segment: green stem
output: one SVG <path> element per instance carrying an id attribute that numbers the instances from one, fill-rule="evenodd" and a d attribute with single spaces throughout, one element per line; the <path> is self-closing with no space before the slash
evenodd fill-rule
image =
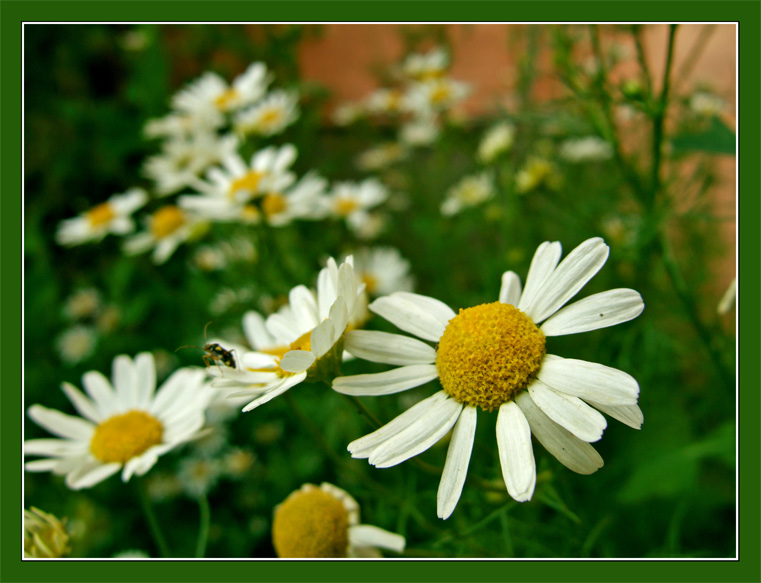
<path id="1" fill-rule="evenodd" d="M 373 413 L 369 411 L 363 403 L 355 396 L 342 394 L 343 397 L 352 404 L 361 416 L 362 416 L 376 429 L 380 428 L 382 424 Z"/>
<path id="2" fill-rule="evenodd" d="M 196 547 L 195 556 L 197 558 L 202 558 L 205 556 L 210 526 L 210 508 L 207 496 L 203 494 L 197 498 L 198 500 L 200 516 L 199 521 L 199 529 Z"/>
<path id="3" fill-rule="evenodd" d="M 137 480 L 136 485 L 139 499 L 153 538 L 157 548 L 162 558 L 168 558 L 172 556 L 165 538 L 162 532 L 146 490 L 144 482 Z"/>
<path id="4" fill-rule="evenodd" d="M 285 396 L 290 407 L 299 419 L 303 427 L 307 429 L 321 450 L 335 463 L 339 465 L 343 465 L 347 462 L 343 457 L 339 456 L 328 444 L 324 439 L 322 431 L 309 416 L 304 413 L 299 405 L 297 400 L 292 391 L 286 391 Z"/>
<path id="5" fill-rule="evenodd" d="M 649 99 L 653 94 L 653 90 L 652 79 L 649 68 L 641 35 L 641 25 L 632 25 L 632 32 L 635 42 L 637 57 L 645 82 L 647 92 Z"/>

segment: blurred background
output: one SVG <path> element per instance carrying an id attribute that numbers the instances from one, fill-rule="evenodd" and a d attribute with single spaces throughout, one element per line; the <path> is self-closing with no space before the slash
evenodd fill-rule
<path id="1" fill-rule="evenodd" d="M 610 260 L 580 296 L 618 287 L 633 287 L 643 295 L 646 311 L 635 321 L 578 337 L 552 339 L 551 352 L 620 368 L 639 380 L 645 421 L 640 432 L 613 421 L 597 445 L 606 465 L 593 476 L 577 476 L 535 445 L 540 484 L 531 504 L 513 503 L 501 484 L 492 415 L 480 415 L 470 473 L 501 487 L 482 489 L 469 478 L 455 514 L 445 522 L 435 518 L 438 477 L 410 464 L 379 471 L 345 453 L 346 444 L 371 429 L 338 395 L 311 384 L 254 412 L 210 420 L 216 440 L 161 459 L 139 487 L 148 491 L 177 557 L 193 552 L 197 519 L 188 459 L 211 503 L 209 557 L 269 557 L 272 508 L 303 483 L 329 481 L 349 491 L 362 505 L 363 521 L 406 535 L 410 557 L 730 557 L 735 554 L 735 312 L 719 302 L 735 276 L 736 27 L 732 25 L 348 25 L 324 25 L 25 25 L 24 96 L 25 408 L 35 403 L 73 413 L 59 386 L 64 380 L 78 386 L 84 371 L 109 373 L 114 355 L 153 351 L 163 376 L 182 365 L 202 365 L 200 353 L 174 350 L 184 344 L 202 345 L 205 323 L 211 337 L 241 337 L 241 317 L 246 310 L 273 311 L 294 284 L 312 285 L 323 260 L 370 245 L 392 246 L 408 261 L 417 292 L 439 298 L 455 309 L 496 300 L 501 274 L 510 268 L 524 279 L 535 247 L 544 240 L 561 240 L 565 254 L 588 237 L 603 236 L 611 248 Z M 147 256 L 126 256 L 117 237 L 68 249 L 55 243 L 57 225 L 134 186 L 152 189 L 143 164 L 159 147 L 142 132 L 147 121 L 167 115 L 172 95 L 208 70 L 230 81 L 256 61 L 265 62 L 279 87 L 298 91 L 300 116 L 280 134 L 246 143 L 244 158 L 263 145 L 296 144 L 298 175 L 315 170 L 331 182 L 377 178 L 392 192 L 381 209 L 382 226 L 368 235 L 354 232 L 341 221 L 302 221 L 264 232 L 242 225 L 213 225 L 159 266 Z M 440 113 L 433 141 L 403 144 L 405 155 L 369 164 L 359 156 L 380 144 L 398 143 L 399 120 L 391 116 L 338 121 L 338 111 L 398 82 L 395 69 L 407 56 L 442 46 L 452 58 L 447 75 L 470 86 L 467 95 Z M 145 536 L 145 517 L 122 509 L 137 505 L 135 487 L 113 478 L 87 491 L 69 492 L 59 477 L 26 473 L 24 503 L 67 518 L 74 557 L 109 557 L 132 549 L 159 556 Z M 463 178 L 484 173 L 493 181 L 491 198 L 449 217 L 441 214 L 442 201 Z M 427 385 L 396 398 L 363 400 L 384 423 L 433 390 Z M 512 140 L 496 158 L 476 156 L 488 129 L 503 121 L 511 127 Z M 566 142 L 592 136 L 605 145 L 597 156 L 571 151 Z M 236 250 L 222 268 L 210 267 L 201 252 L 212 247 Z M 443 466 L 445 441 L 419 456 L 433 466 Z M 345 364 L 344 373 L 380 371 L 383 367 L 355 362 Z M 228 473 L 209 469 L 213 459 L 233 461 Z M 27 420 L 25 439 L 43 437 L 46 433 Z"/>

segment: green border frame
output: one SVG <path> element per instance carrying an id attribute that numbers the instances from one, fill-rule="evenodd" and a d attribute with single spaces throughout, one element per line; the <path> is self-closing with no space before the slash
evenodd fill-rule
<path id="1" fill-rule="evenodd" d="M 265 581 L 342 581 L 346 580 L 485 581 L 761 581 L 759 519 L 761 515 L 759 467 L 761 436 L 759 428 L 761 374 L 759 365 L 761 317 L 759 262 L 761 247 L 761 197 L 759 88 L 761 76 L 761 4 L 757 0 L 743 1 L 574 2 L 436 1 L 377 2 L 305 1 L 261 2 L 257 0 L 217 2 L 157 0 L 149 2 L 35 1 L 5 0 L 0 3 L 0 139 L 2 195 L 0 199 L 0 364 L 0 412 L 2 416 L 0 489 L 0 581 Z M 541 21 L 549 15 L 556 21 L 630 21 L 706 21 L 739 22 L 740 82 L 743 124 L 739 136 L 741 198 L 738 259 L 743 273 L 740 284 L 739 362 L 740 366 L 740 497 L 742 504 L 739 526 L 740 561 L 562 561 L 478 562 L 468 561 L 343 562 L 143 562 L 114 564 L 94 561 L 22 562 L 17 551 L 22 519 L 18 501 L 21 495 L 21 354 L 18 348 L 22 332 L 21 311 L 22 210 L 21 205 L 21 21 L 197 21 L 291 21 L 376 21 L 448 21 Z"/>

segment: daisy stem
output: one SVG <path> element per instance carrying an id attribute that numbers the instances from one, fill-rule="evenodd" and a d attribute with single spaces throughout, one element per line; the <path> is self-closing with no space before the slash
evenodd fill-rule
<path id="1" fill-rule="evenodd" d="M 162 558 L 168 558 L 172 556 L 169 548 L 153 509 L 152 505 L 146 490 L 144 482 L 138 481 L 137 486 L 138 496 L 155 543 Z"/>
<path id="2" fill-rule="evenodd" d="M 310 417 L 304 413 L 298 405 L 298 401 L 294 396 L 292 391 L 286 391 L 284 395 L 288 402 L 289 406 L 296 414 L 302 424 L 312 435 L 316 442 L 326 455 L 339 465 L 345 464 L 344 458 L 338 455 L 326 442 L 321 431 Z"/>
<path id="3" fill-rule="evenodd" d="M 348 401 L 356 408 L 360 415 L 366 418 L 371 425 L 376 429 L 380 428 L 382 424 L 373 413 L 371 413 L 361 401 L 355 396 L 342 394 L 343 397 Z"/>
<path id="4" fill-rule="evenodd" d="M 199 530 L 195 554 L 195 558 L 203 558 L 205 555 L 209 532 L 210 524 L 210 508 L 207 496 L 203 494 L 198 497 L 198 501 L 200 514 L 199 523 Z"/>

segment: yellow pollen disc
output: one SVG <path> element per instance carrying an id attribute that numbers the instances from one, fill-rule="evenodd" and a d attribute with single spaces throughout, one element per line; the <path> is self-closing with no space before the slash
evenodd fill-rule
<path id="1" fill-rule="evenodd" d="M 263 126 L 273 125 L 278 123 L 282 120 L 283 116 L 282 110 L 276 108 L 272 108 L 265 111 L 261 116 L 260 121 Z"/>
<path id="2" fill-rule="evenodd" d="M 221 111 L 225 111 L 231 106 L 232 102 L 238 98 L 239 94 L 237 90 L 233 88 L 230 88 L 218 96 L 214 101 L 215 106 Z"/>
<path id="3" fill-rule="evenodd" d="M 87 219 L 92 227 L 97 227 L 109 223 L 115 216 L 113 209 L 108 202 L 97 205 L 85 213 Z"/>
<path id="4" fill-rule="evenodd" d="M 275 215 L 286 210 L 287 206 L 284 195 L 276 193 L 268 193 L 262 202 L 262 209 L 267 216 Z"/>
<path id="5" fill-rule="evenodd" d="M 244 206 L 241 212 L 243 219 L 247 221 L 254 221 L 258 220 L 260 214 L 258 209 L 253 205 L 249 204 Z"/>
<path id="6" fill-rule="evenodd" d="M 286 353 L 292 350 L 298 350 L 311 351 L 311 330 L 310 330 L 288 346 L 283 346 L 260 350 L 260 352 L 273 355 L 277 357 L 278 366 L 276 370 L 278 376 L 283 377 L 291 375 L 292 373 L 282 370 L 279 366 L 280 361 Z M 263 368 L 261 369 L 249 369 L 255 372 L 269 372 L 273 369 Z"/>
<path id="7" fill-rule="evenodd" d="M 353 212 L 359 205 L 355 199 L 347 198 L 337 200 L 335 207 L 335 212 L 340 216 L 347 216 Z"/>
<path id="8" fill-rule="evenodd" d="M 436 364 L 442 386 L 447 393 L 459 402 L 489 411 L 512 399 L 534 379 L 545 354 L 545 336 L 525 314 L 513 306 L 499 302 L 495 302 L 460 310 L 459 314 L 450 320 L 440 340 L 437 350 Z"/>
<path id="9" fill-rule="evenodd" d="M 443 103 L 450 98 L 450 92 L 449 88 L 445 85 L 440 84 L 432 91 L 431 95 L 431 99 L 432 103 L 437 104 Z"/>
<path id="10" fill-rule="evenodd" d="M 338 558 L 347 556 L 349 519 L 348 514 L 342 502 L 326 492 L 317 488 L 306 491 L 301 490 L 292 494 L 276 509 L 272 527 L 273 543 L 278 556 L 282 558 Z"/>
<path id="11" fill-rule="evenodd" d="M 151 447 L 162 443 L 163 427 L 158 420 L 146 412 L 134 410 L 121 415 L 116 415 L 102 422 L 96 427 L 90 443 L 90 450 L 95 457 L 105 463 L 125 463 L 129 460 L 143 453 Z"/>
<path id="12" fill-rule="evenodd" d="M 361 275 L 362 282 L 365 283 L 365 289 L 368 294 L 373 294 L 377 288 L 378 284 L 378 279 L 371 274 L 365 273 Z"/>
<path id="13" fill-rule="evenodd" d="M 230 185 L 228 195 L 231 199 L 234 198 L 238 191 L 244 190 L 254 194 L 256 191 L 261 180 L 265 175 L 264 173 L 253 171 L 249 171 L 248 173 L 241 177 L 234 180 Z"/>
<path id="14" fill-rule="evenodd" d="M 170 205 L 161 208 L 154 213 L 151 222 L 151 230 L 154 236 L 158 239 L 163 238 L 171 234 L 185 224 L 185 213 L 176 206 Z"/>

